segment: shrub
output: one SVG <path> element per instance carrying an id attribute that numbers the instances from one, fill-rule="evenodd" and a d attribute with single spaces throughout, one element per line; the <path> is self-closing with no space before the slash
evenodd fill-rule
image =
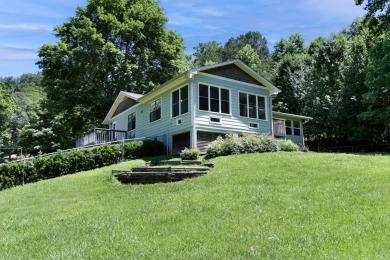
<path id="1" fill-rule="evenodd" d="M 181 159 L 184 160 L 197 160 L 199 155 L 199 150 L 197 149 L 191 149 L 185 148 L 185 149 L 181 151 L 180 156 Z"/>
<path id="2" fill-rule="evenodd" d="M 295 151 L 299 151 L 299 146 L 291 141 L 292 140 L 279 140 L 280 150 L 283 151 L 291 151 L 289 152 Z"/>
<path id="3" fill-rule="evenodd" d="M 105 145 L 50 155 L 22 162 L 0 165 L 0 190 L 19 185 L 23 183 L 29 183 L 74 173 L 81 171 L 89 170 L 108 165 L 118 163 L 121 157 L 121 145 L 117 144 Z M 146 156 L 150 156 L 161 155 L 164 151 L 164 146 L 161 142 L 148 140 L 126 143 L 124 147 L 124 155 L 125 159 L 131 159 L 140 158 Z"/>
<path id="4" fill-rule="evenodd" d="M 255 153 L 270 152 L 274 152 L 278 151 L 278 142 L 273 138 L 271 136 L 262 134 L 262 135 L 245 134 L 240 137 L 235 137 L 231 134 L 227 134 L 225 139 L 219 137 L 208 145 L 205 158 L 207 159 L 225 155 L 236 154 Z"/>

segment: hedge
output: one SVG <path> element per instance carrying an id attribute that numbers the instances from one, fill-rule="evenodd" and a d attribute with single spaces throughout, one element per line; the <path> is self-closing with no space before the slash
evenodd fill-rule
<path id="1" fill-rule="evenodd" d="M 65 152 L 33 159 L 22 162 L 7 164 L 0 164 L 0 190 L 1 190 L 26 183 L 30 183 L 74 173 L 93 169 L 114 164 L 119 162 L 122 156 L 121 152 L 122 150 L 121 145 L 117 144 L 105 145 Z M 147 140 L 128 142 L 124 144 L 124 159 L 133 159 L 151 156 L 162 155 L 164 152 L 164 144 L 158 141 Z"/>
<path id="2" fill-rule="evenodd" d="M 290 141 L 280 140 L 275 139 L 268 135 L 262 134 L 258 135 L 250 134 L 245 134 L 240 137 L 234 137 L 233 134 L 227 134 L 225 138 L 219 137 L 214 141 L 209 144 L 207 148 L 205 158 L 207 159 L 228 155 L 237 154 L 256 153 L 284 151 L 299 151 L 299 146 L 295 144 Z"/>

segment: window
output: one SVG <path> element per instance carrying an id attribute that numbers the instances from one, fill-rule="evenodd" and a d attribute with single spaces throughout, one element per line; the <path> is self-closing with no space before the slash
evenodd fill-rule
<path id="1" fill-rule="evenodd" d="M 212 86 L 205 85 L 200 83 L 199 88 L 199 110 L 214 112 L 228 114 L 230 114 L 230 90 Z"/>
<path id="2" fill-rule="evenodd" d="M 299 121 L 287 120 L 286 121 L 286 135 L 291 135 L 300 136 L 301 134 L 301 130 L 300 123 Z"/>
<path id="3" fill-rule="evenodd" d="M 160 99 L 154 100 L 154 101 L 150 103 L 150 122 L 152 122 L 161 119 L 161 97 Z"/>
<path id="4" fill-rule="evenodd" d="M 265 97 L 246 93 L 239 92 L 239 104 L 240 116 L 258 119 L 266 120 L 265 99 Z"/>
<path id="5" fill-rule="evenodd" d="M 296 121 L 292 121 L 293 123 L 294 135 L 298 136 L 302 135 L 301 134 L 300 122 Z"/>
<path id="6" fill-rule="evenodd" d="M 185 86 L 173 92 L 172 93 L 172 117 L 175 117 L 184 114 L 188 112 L 188 86 Z"/>
<path id="7" fill-rule="evenodd" d="M 131 131 L 135 129 L 136 127 L 136 112 L 134 112 L 128 115 L 128 131 Z"/>
<path id="8" fill-rule="evenodd" d="M 258 128 L 258 123 L 251 123 L 253 122 L 249 123 L 249 127 L 252 128 Z"/>

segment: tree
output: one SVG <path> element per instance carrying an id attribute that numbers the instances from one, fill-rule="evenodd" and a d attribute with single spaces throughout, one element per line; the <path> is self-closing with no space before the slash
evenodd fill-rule
<path id="1" fill-rule="evenodd" d="M 347 46 L 347 36 L 343 33 L 339 33 L 327 39 L 320 37 L 314 40 L 309 47 L 309 54 L 313 57 L 314 61 L 310 77 L 308 80 L 308 88 L 304 100 L 304 106 L 303 113 L 314 118 L 313 122 L 307 125 L 306 131 L 313 142 L 325 144 L 336 144 L 343 140 L 344 136 L 343 121 L 341 120 L 340 113 L 342 105 L 341 89 L 343 88 L 343 76 L 344 64 Z"/>
<path id="2" fill-rule="evenodd" d="M 167 21 L 162 8 L 153 0 L 119 0 L 115 1 L 95 0 L 90 0 L 86 7 L 78 7 L 75 15 L 62 25 L 55 28 L 56 36 L 60 40 L 55 44 L 45 44 L 40 48 L 38 65 L 42 70 L 43 79 L 42 84 L 47 97 L 47 108 L 53 113 L 63 116 L 65 126 L 71 129 L 69 135 L 74 137 L 100 123 L 109 109 L 120 90 L 142 93 L 146 92 L 177 74 L 179 70 L 183 68 L 184 50 L 183 39 L 177 34 L 164 28 Z"/>
<path id="3" fill-rule="evenodd" d="M 261 35 L 261 33 L 257 32 L 249 31 L 248 33 L 242 34 L 235 38 L 233 37 L 228 40 L 225 44 L 223 49 L 222 58 L 223 61 L 226 61 L 238 58 L 238 52 L 248 44 L 258 55 L 260 59 L 266 59 L 269 55 L 269 51 L 266 38 Z"/>
<path id="4" fill-rule="evenodd" d="M 381 31 L 388 31 L 390 27 L 390 4 L 389 0 L 366 0 L 368 1 L 360 0 L 355 0 L 355 4 L 357 5 L 361 5 L 366 2 L 364 9 L 368 12 L 366 21 L 368 21 L 372 28 L 377 26 L 379 27 L 374 29 Z"/>
<path id="5" fill-rule="evenodd" d="M 4 88 L 4 83 L 0 81 L 0 146 L 1 146 L 8 143 L 10 138 L 9 125 L 10 118 L 12 114 L 13 108 L 13 100 Z"/>
<path id="6" fill-rule="evenodd" d="M 366 79 L 366 83 L 368 87 L 367 91 L 363 96 L 363 103 L 367 106 L 367 110 L 359 114 L 359 118 L 366 126 L 366 134 L 371 136 L 372 140 L 377 142 L 390 141 L 390 89 L 389 85 L 390 79 L 390 34 L 388 33 L 378 38 L 374 47 L 370 50 L 369 57 L 369 62 L 365 72 L 367 73 Z"/>
<path id="7" fill-rule="evenodd" d="M 199 43 L 198 46 L 194 47 L 195 52 L 193 54 L 194 58 L 195 56 L 194 62 L 194 66 L 199 67 L 216 63 L 222 62 L 222 54 L 223 48 L 220 43 L 219 43 L 215 41 L 209 41 L 211 42 L 203 43 Z"/>
<path id="8" fill-rule="evenodd" d="M 311 71 L 312 59 L 307 53 L 307 48 L 304 44 L 303 37 L 299 34 L 291 34 L 288 41 L 283 38 L 275 44 L 275 49 L 271 56 L 275 63 L 275 66 L 273 71 L 274 77 L 274 84 L 282 90 L 275 98 L 273 103 L 275 110 L 296 114 L 302 113 L 303 105 L 303 99 L 306 94 L 306 90 Z"/>

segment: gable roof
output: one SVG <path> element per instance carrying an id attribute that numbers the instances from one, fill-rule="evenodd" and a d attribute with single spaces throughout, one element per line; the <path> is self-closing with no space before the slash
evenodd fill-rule
<path id="1" fill-rule="evenodd" d="M 276 87 L 271 83 L 267 80 L 261 76 L 240 60 L 236 59 L 237 60 L 233 60 L 216 64 L 211 65 L 198 68 L 189 70 L 188 72 L 194 74 L 216 68 L 234 64 L 245 72 L 268 89 L 270 90 L 271 94 L 276 94 L 281 92 L 281 90 Z"/>
<path id="2" fill-rule="evenodd" d="M 166 91 L 165 88 L 173 87 L 175 85 L 179 83 L 184 82 L 191 78 L 195 75 L 202 72 L 212 69 L 218 68 L 230 65 L 235 65 L 246 73 L 251 77 L 262 85 L 269 90 L 271 94 L 277 94 L 282 91 L 276 87 L 271 83 L 261 76 L 240 60 L 237 59 L 229 61 L 211 65 L 201 67 L 188 70 L 180 74 L 176 77 L 168 81 L 161 85 L 156 87 L 146 94 L 142 95 L 134 93 L 129 92 L 121 91 L 118 96 L 105 118 L 102 124 L 108 124 L 110 119 L 112 118 L 119 104 L 123 101 L 125 97 L 132 99 L 137 102 L 147 101 L 154 96 Z"/>
<path id="3" fill-rule="evenodd" d="M 109 124 L 109 121 L 113 116 L 116 110 L 119 105 L 125 98 L 129 98 L 137 102 L 138 102 L 139 99 L 143 97 L 143 95 L 130 92 L 120 91 L 120 92 L 117 97 L 110 109 L 105 118 L 103 122 L 103 124 Z"/>

